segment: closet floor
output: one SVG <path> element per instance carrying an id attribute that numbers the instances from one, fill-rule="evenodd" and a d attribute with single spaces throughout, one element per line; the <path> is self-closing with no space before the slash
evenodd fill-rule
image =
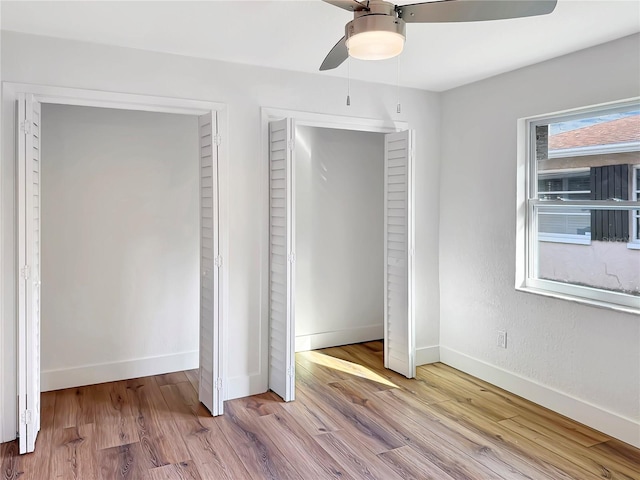
<path id="1" fill-rule="evenodd" d="M 417 379 L 409 380 L 382 367 L 382 342 L 371 342 L 297 354 L 296 402 L 283 403 L 273 392 L 225 402 L 225 415 L 213 419 L 197 400 L 197 371 L 189 371 L 43 393 L 41 429 L 34 454 L 19 456 L 17 441 L 0 445 L 0 479 L 123 479 L 144 480 L 167 479 L 323 479 L 327 478 L 408 479 L 576 479 L 583 480 L 607 478 L 640 479 L 640 450 L 602 434 L 466 374 L 439 363 L 418 367 Z"/>

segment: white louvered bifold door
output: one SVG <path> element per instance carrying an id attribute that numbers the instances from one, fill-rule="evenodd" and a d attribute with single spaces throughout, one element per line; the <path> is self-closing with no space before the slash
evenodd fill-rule
<path id="1" fill-rule="evenodd" d="M 18 145 L 18 208 L 19 212 L 18 225 L 18 292 L 19 296 L 18 311 L 18 365 L 19 441 L 20 453 L 33 452 L 40 425 L 40 278 L 40 132 L 41 105 L 32 95 L 20 95 L 18 101 L 19 140 Z"/>
<path id="2" fill-rule="evenodd" d="M 404 131 L 385 135 L 384 211 L 384 285 L 385 289 L 384 308 L 384 355 L 385 367 L 411 378 L 415 377 L 414 283 L 413 279 L 414 271 L 413 265 L 414 249 L 412 135 L 412 131 Z"/>
<path id="3" fill-rule="evenodd" d="M 222 372 L 222 361 L 220 348 L 221 330 L 220 314 L 221 310 L 220 281 L 223 266 L 219 248 L 218 220 L 219 216 L 218 158 L 219 138 L 215 113 L 199 116 L 200 178 L 200 266 L 201 272 L 200 295 L 199 387 L 199 399 L 210 411 L 214 416 L 223 414 Z"/>
<path id="4" fill-rule="evenodd" d="M 293 159 L 294 125 L 292 118 L 271 122 L 269 126 L 270 209 L 270 266 L 269 291 L 270 313 L 269 388 L 286 401 L 294 401 L 295 391 L 294 274 L 295 255 L 294 246 Z"/>

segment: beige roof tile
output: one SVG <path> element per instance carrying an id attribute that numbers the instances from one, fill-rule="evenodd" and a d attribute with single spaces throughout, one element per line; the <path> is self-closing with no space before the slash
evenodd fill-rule
<path id="1" fill-rule="evenodd" d="M 631 116 L 580 128 L 573 130 L 549 136 L 549 150 L 556 150 L 572 148 L 623 143 L 636 141 L 640 141 L 640 115 Z"/>

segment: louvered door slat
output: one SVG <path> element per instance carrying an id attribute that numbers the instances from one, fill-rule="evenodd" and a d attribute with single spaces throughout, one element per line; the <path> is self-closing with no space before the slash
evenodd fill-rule
<path id="1" fill-rule="evenodd" d="M 222 415 L 222 392 L 220 382 L 222 361 L 219 349 L 220 323 L 220 292 L 221 265 L 215 261 L 220 256 L 218 224 L 217 220 L 219 205 L 217 172 L 218 160 L 218 147 L 214 139 L 217 134 L 216 115 L 206 114 L 199 117 L 200 177 L 200 267 L 201 271 L 200 296 L 199 396 L 199 400 L 215 415 Z"/>
<path id="2" fill-rule="evenodd" d="M 40 123 L 41 105 L 33 96 L 21 94 L 18 100 L 19 137 L 18 146 L 18 209 L 19 213 L 18 240 L 19 249 L 18 258 L 19 275 L 18 284 L 18 369 L 19 447 L 21 453 L 33 452 L 40 425 L 40 332 L 41 328 L 40 315 L 40 210 L 40 160 Z"/>
<path id="3" fill-rule="evenodd" d="M 294 400 L 295 379 L 294 372 L 294 293 L 293 284 L 295 272 L 294 267 L 294 229 L 293 222 L 294 216 L 293 193 L 293 152 L 291 147 L 293 138 L 293 122 L 291 118 L 269 123 L 270 216 L 270 244 L 269 292 L 270 312 L 269 365 L 269 387 L 286 401 Z"/>
<path id="4" fill-rule="evenodd" d="M 385 367 L 411 378 L 415 376 L 415 353 L 413 299 L 413 226 L 412 143 L 411 131 L 385 134 L 384 236 L 385 277 L 384 318 L 385 338 L 384 347 Z"/>

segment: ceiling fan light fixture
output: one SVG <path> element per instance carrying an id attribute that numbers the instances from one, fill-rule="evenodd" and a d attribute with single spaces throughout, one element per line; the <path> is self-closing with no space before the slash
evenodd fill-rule
<path id="1" fill-rule="evenodd" d="M 370 31 L 361 33 L 353 36 L 347 40 L 347 47 L 350 56 L 362 60 L 380 60 L 392 58 L 400 54 L 403 50 L 405 37 L 395 32 L 381 31 Z"/>
<path id="2" fill-rule="evenodd" d="M 333 47 L 320 66 L 320 71 L 331 70 L 341 65 L 349 56 L 367 60 L 376 60 L 390 58 L 402 52 L 405 39 L 405 23 L 429 23 L 476 22 L 545 15 L 553 13 L 558 0 L 512 0 L 508 1 L 490 0 L 473 1 L 469 0 L 447 0 L 443 1 L 429 0 L 408 5 L 397 5 L 385 0 L 322 0 L 327 3 L 348 11 L 354 15 L 354 19 L 346 25 L 345 34 Z"/>
<path id="3" fill-rule="evenodd" d="M 348 23 L 346 27 L 346 44 L 349 56 L 363 60 L 381 60 L 395 57 L 403 51 L 405 40 L 405 22 L 401 19 L 385 15 L 363 15 Z"/>

